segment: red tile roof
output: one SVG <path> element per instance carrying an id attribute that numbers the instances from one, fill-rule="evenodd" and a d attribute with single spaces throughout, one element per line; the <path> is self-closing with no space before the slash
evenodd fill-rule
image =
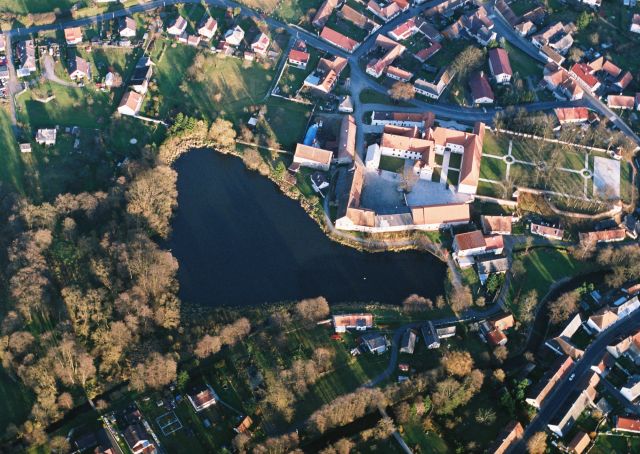
<path id="1" fill-rule="evenodd" d="M 494 48 L 489 51 L 489 59 L 494 75 L 505 74 L 512 75 L 512 71 L 509 60 L 508 54 L 505 49 L 499 48 Z"/>
<path id="2" fill-rule="evenodd" d="M 320 37 L 340 48 L 349 52 L 353 51 L 357 47 L 359 43 L 356 41 L 328 27 L 324 27 L 320 35 Z"/>
<path id="3" fill-rule="evenodd" d="M 419 51 L 415 54 L 415 57 L 422 62 L 426 61 L 428 59 L 432 56 L 436 54 L 442 47 L 442 46 L 439 42 L 434 42 L 432 45 Z"/>
<path id="4" fill-rule="evenodd" d="M 291 61 L 300 62 L 305 64 L 308 63 L 308 62 L 310 58 L 310 54 L 306 52 L 294 49 L 292 49 L 289 54 L 288 59 Z"/>
<path id="5" fill-rule="evenodd" d="M 609 95 L 607 98 L 607 105 L 612 108 L 620 108 L 633 109 L 635 105 L 635 99 L 633 96 L 613 95 Z"/>
<path id="6" fill-rule="evenodd" d="M 493 101 L 495 97 L 488 80 L 487 79 L 483 72 L 477 73 L 477 72 L 473 74 L 472 73 L 469 83 L 470 84 L 473 98 L 474 101 L 480 100 L 485 98 L 489 99 Z"/>
<path id="7" fill-rule="evenodd" d="M 599 84 L 599 82 L 596 77 L 591 74 L 592 69 L 589 65 L 582 63 L 577 63 L 572 66 L 571 71 L 588 86 L 592 89 Z"/>
<path id="8" fill-rule="evenodd" d="M 491 344 L 495 346 L 504 344 L 506 342 L 507 338 L 507 337 L 502 331 L 498 330 L 493 330 L 487 333 L 487 339 Z"/>
<path id="9" fill-rule="evenodd" d="M 580 122 L 587 121 L 589 116 L 589 110 L 585 107 L 571 107 L 567 108 L 559 108 L 553 109 L 560 123 Z"/>
<path id="10" fill-rule="evenodd" d="M 469 205 L 464 203 L 460 204 L 435 205 L 427 206 L 417 206 L 411 207 L 411 211 L 414 225 L 422 225 L 445 224 L 450 223 L 465 222 L 470 220 L 470 212 Z"/>
<path id="11" fill-rule="evenodd" d="M 454 240 L 457 244 L 457 248 L 459 251 L 463 251 L 486 247 L 485 238 L 481 230 L 475 230 L 475 231 L 463 233 L 455 235 Z"/>
<path id="12" fill-rule="evenodd" d="M 631 432 L 640 433 L 640 418 L 635 418 L 625 417 L 619 416 L 616 421 L 616 425 L 615 429 L 618 430 Z"/>

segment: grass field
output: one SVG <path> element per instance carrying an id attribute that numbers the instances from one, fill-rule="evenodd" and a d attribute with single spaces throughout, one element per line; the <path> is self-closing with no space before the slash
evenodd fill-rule
<path id="1" fill-rule="evenodd" d="M 65 9 L 69 9 L 74 3 L 79 3 L 84 6 L 85 1 L 81 1 L 77 2 L 72 0 L 3 0 L 0 4 L 0 12 L 9 12 L 18 14 L 39 13 L 52 11 L 56 8 Z"/>
<path id="2" fill-rule="evenodd" d="M 390 171 L 396 173 L 403 173 L 404 166 L 405 160 L 400 158 L 389 156 L 381 156 L 379 168 L 383 170 Z"/>
<path id="3" fill-rule="evenodd" d="M 589 452 L 593 454 L 625 453 L 640 452 L 640 436 L 612 435 L 599 435 L 596 440 L 594 445 Z"/>
<path id="4" fill-rule="evenodd" d="M 190 115 L 199 116 L 211 120 L 221 115 L 235 122 L 243 113 L 247 107 L 260 103 L 268 90 L 274 75 L 272 69 L 266 69 L 258 63 L 244 62 L 234 58 L 222 58 L 212 55 L 205 55 L 203 66 L 199 70 L 202 74 L 198 80 L 188 77 L 187 72 L 196 55 L 196 50 L 186 46 L 169 47 L 157 63 L 156 78 L 162 100 L 160 104 L 160 116 L 164 118 L 178 110 Z"/>
<path id="5" fill-rule="evenodd" d="M 35 90 L 25 93 L 17 98 L 17 113 L 19 121 L 29 125 L 33 131 L 38 128 L 56 126 L 75 126 L 96 128 L 105 124 L 115 109 L 113 102 L 109 94 L 90 90 L 84 90 L 80 88 L 66 87 L 53 83 L 45 82 Z M 45 98 L 51 95 L 56 98 L 47 103 L 38 102 L 35 98 Z"/>
<path id="6" fill-rule="evenodd" d="M 504 134 L 496 135 L 490 131 L 486 130 L 483 145 L 483 153 L 485 153 L 500 156 L 506 156 L 508 153 L 509 141 L 509 137 Z"/>
<path id="7" fill-rule="evenodd" d="M 500 159 L 490 158 L 484 158 L 481 162 L 480 173 L 480 177 L 500 182 L 506 178 L 506 173 L 507 165 L 504 161 Z"/>
<path id="8" fill-rule="evenodd" d="M 13 381 L 6 373 L 4 369 L 0 369 L 0 399 L 2 402 L 2 410 L 0 413 L 0 439 L 1 439 L 8 425 L 12 423 L 18 425 L 25 421 L 29 414 L 33 403 L 33 397 L 29 390 L 28 390 L 21 385 Z"/>
<path id="9" fill-rule="evenodd" d="M 538 63 L 522 51 L 506 42 L 505 44 L 505 49 L 508 53 L 511 66 L 514 73 L 518 73 L 523 78 L 530 76 L 540 78 L 542 77 L 542 65 Z"/>
<path id="10" fill-rule="evenodd" d="M 403 430 L 402 436 L 408 446 L 416 452 L 423 454 L 444 454 L 449 452 L 449 449 L 445 441 L 436 433 L 433 430 L 429 431 L 425 431 L 417 418 L 412 418 L 410 421 L 402 426 Z"/>
<path id="11" fill-rule="evenodd" d="M 243 0 L 243 3 L 248 4 L 255 3 L 276 4 L 277 2 L 278 5 L 274 12 L 276 16 L 287 22 L 298 24 L 305 24 L 312 18 L 316 11 L 323 1 L 321 0 L 282 0 L 280 3 L 275 0 Z M 266 11 L 272 11 L 273 7 L 270 9 L 262 8 Z"/>
<path id="12" fill-rule="evenodd" d="M 527 293 L 531 290 L 536 290 L 540 299 L 546 294 L 553 283 L 563 278 L 575 276 L 586 273 L 595 269 L 596 265 L 590 262 L 580 262 L 573 258 L 564 250 L 548 248 L 538 248 L 530 250 L 527 254 L 523 252 L 516 254 L 515 259 L 523 262 L 524 268 L 526 271 L 526 279 L 518 279 L 512 280 L 513 284 L 510 289 L 508 301 L 513 302 L 514 298 Z M 514 313 L 518 313 L 517 308 L 513 307 Z"/>
<path id="13" fill-rule="evenodd" d="M 289 150 L 295 149 L 295 144 L 302 140 L 311 114 L 311 106 L 296 103 L 276 98 L 270 97 L 266 103 L 267 111 L 265 115 L 266 123 L 270 130 L 269 132 L 274 136 L 282 148 Z"/>
<path id="14" fill-rule="evenodd" d="M 0 180 L 8 184 L 20 193 L 24 193 L 23 180 L 23 160 L 13 133 L 9 112 L 7 112 L 4 108 L 0 108 L 0 149 L 3 151 L 0 154 Z"/>

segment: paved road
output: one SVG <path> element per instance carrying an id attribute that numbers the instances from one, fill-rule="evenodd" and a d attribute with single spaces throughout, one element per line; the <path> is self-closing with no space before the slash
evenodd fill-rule
<path id="1" fill-rule="evenodd" d="M 524 452 L 526 444 L 530 437 L 537 432 L 545 430 L 546 426 L 559 408 L 563 406 L 567 398 L 576 385 L 584 381 L 590 371 L 590 367 L 599 361 L 610 343 L 616 338 L 637 329 L 640 324 L 640 310 L 618 322 L 597 337 L 586 350 L 583 356 L 574 366 L 571 372 L 576 376 L 571 382 L 566 377 L 556 385 L 554 390 L 545 402 L 535 418 L 525 429 L 524 437 L 519 443 L 515 444 L 510 452 L 517 453 Z"/>

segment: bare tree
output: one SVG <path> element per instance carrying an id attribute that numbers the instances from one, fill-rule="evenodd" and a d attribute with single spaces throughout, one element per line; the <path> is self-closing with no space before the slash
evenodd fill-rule
<path id="1" fill-rule="evenodd" d="M 409 101 L 415 97 L 415 90 L 412 84 L 398 81 L 394 83 L 388 91 L 389 96 L 396 101 Z"/>

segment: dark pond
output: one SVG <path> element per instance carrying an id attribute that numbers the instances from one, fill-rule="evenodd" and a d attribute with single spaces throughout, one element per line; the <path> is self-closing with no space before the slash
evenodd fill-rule
<path id="1" fill-rule="evenodd" d="M 442 293 L 446 266 L 429 254 L 415 252 L 366 254 L 330 241 L 297 203 L 283 195 L 272 182 L 256 173 L 246 170 L 240 159 L 221 155 L 213 151 L 199 150 L 186 154 L 175 164 L 178 174 L 179 206 L 173 221 L 173 234 L 167 245 L 179 261 L 180 296 L 185 301 L 206 305 L 233 305 L 294 300 L 322 295 L 330 302 L 355 301 L 374 301 L 397 304 L 412 292 L 433 298 Z"/>

